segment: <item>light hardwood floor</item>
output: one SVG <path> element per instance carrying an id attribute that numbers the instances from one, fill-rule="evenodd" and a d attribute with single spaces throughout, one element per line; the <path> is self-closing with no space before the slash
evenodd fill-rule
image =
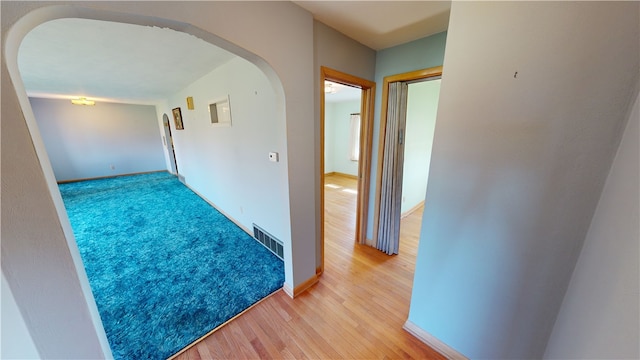
<path id="1" fill-rule="evenodd" d="M 336 175 L 325 178 L 325 270 L 318 283 L 294 300 L 280 290 L 180 354 L 176 359 L 204 359 L 219 358 L 230 359 L 285 358 L 296 359 L 315 358 L 379 359 L 402 358 L 443 359 L 445 358 L 402 329 L 408 313 L 422 211 L 416 211 L 402 220 L 400 254 L 395 256 L 388 256 L 374 248 L 354 244 L 355 222 L 356 184 L 355 180 Z"/>

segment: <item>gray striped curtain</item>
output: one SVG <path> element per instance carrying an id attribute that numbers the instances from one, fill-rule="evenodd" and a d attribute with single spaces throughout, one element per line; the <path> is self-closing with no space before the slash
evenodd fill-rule
<path id="1" fill-rule="evenodd" d="M 404 131 L 405 127 L 408 85 L 402 82 L 389 83 L 388 105 L 383 158 L 382 180 L 380 204 L 380 215 L 378 225 L 378 235 L 376 248 L 390 255 L 398 253 L 400 229 L 402 182 L 402 168 L 404 152 Z"/>

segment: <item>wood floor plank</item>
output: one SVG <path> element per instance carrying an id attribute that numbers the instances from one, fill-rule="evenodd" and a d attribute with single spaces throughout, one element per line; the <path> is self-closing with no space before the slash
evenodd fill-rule
<path id="1" fill-rule="evenodd" d="M 271 304 L 267 304 L 264 308 L 263 316 L 265 321 L 267 321 L 272 325 L 274 332 L 278 334 L 285 345 L 285 347 L 281 353 L 284 356 L 292 355 L 298 359 L 312 358 L 315 357 L 315 353 L 307 351 L 308 352 L 303 351 L 298 345 L 299 341 L 296 340 L 295 332 L 289 331 L 285 323 L 278 321 L 279 313 Z"/>
<path id="2" fill-rule="evenodd" d="M 228 331 L 224 333 L 225 337 L 230 344 L 234 350 L 231 354 L 238 354 L 240 357 L 248 359 L 253 358 L 257 358 L 259 355 L 254 351 L 253 347 L 244 346 L 249 340 L 244 334 L 238 323 L 240 322 L 231 322 L 225 326 L 229 327 Z"/>
<path id="3" fill-rule="evenodd" d="M 389 256 L 373 248 L 355 243 L 356 180 L 337 175 L 326 176 L 325 197 L 325 269 L 319 283 L 295 299 L 291 299 L 282 291 L 275 294 L 210 335 L 177 357 L 179 359 L 241 358 L 332 359 L 344 358 L 395 359 L 445 359 L 441 355 L 418 340 L 402 328 L 408 314 L 423 208 L 418 209 L 402 219 L 400 248 L 399 255 Z"/>
<path id="4" fill-rule="evenodd" d="M 226 339 L 222 336 L 218 336 L 210 341 L 203 342 L 207 345 L 208 352 L 212 355 L 212 358 L 216 358 L 218 359 L 225 358 L 225 347 L 227 347 L 226 343 Z M 192 352 L 190 348 L 188 352 Z"/>
<path id="5" fill-rule="evenodd" d="M 269 325 L 265 323 L 259 315 L 259 310 L 258 308 L 254 315 L 257 321 L 249 322 L 249 325 L 253 330 L 256 335 L 256 340 L 258 340 L 262 346 L 261 351 L 266 354 L 268 358 L 275 358 L 279 357 L 279 353 L 285 347 L 280 340 L 276 337 L 272 335 L 272 330 Z M 260 357 L 264 358 L 262 353 Z"/>
<path id="6" fill-rule="evenodd" d="M 266 359 L 271 358 L 271 357 L 265 347 L 262 343 L 258 338 L 254 338 L 250 343 L 252 347 L 256 352 L 259 356 L 257 356 L 261 359 Z"/>
<path id="7" fill-rule="evenodd" d="M 199 342 L 196 346 L 196 351 L 194 351 L 190 352 L 193 357 L 190 359 L 192 359 L 196 360 L 197 358 L 204 359 L 211 359 L 214 357 L 213 356 L 210 352 L 207 346 L 204 342 Z M 198 357 L 193 356 L 194 355 L 198 355 Z"/>
<path id="8" fill-rule="evenodd" d="M 307 308 L 307 315 L 306 319 L 312 323 L 316 329 L 336 350 L 340 352 L 343 358 L 352 358 L 359 357 L 374 358 L 375 354 L 372 350 L 362 345 L 360 338 L 348 331 L 350 325 L 346 322 L 342 322 L 338 332 L 330 323 L 325 321 L 325 317 L 329 314 L 333 313 L 333 308 L 325 302 L 318 301 L 309 293 L 305 302 L 299 302 Z"/>
<path id="9" fill-rule="evenodd" d="M 229 344 L 225 335 L 226 331 L 220 334 L 222 336 L 219 336 L 215 343 L 209 346 L 209 351 L 213 350 L 216 351 L 218 356 L 214 355 L 216 358 L 223 359 L 227 359 L 233 354 L 233 350 Z M 211 348 L 215 345 L 215 350 Z"/>
<path id="10" fill-rule="evenodd" d="M 307 358 L 316 359 L 322 357 L 318 354 L 323 354 L 321 347 L 317 345 L 313 342 L 306 341 L 306 335 L 293 326 L 294 322 L 279 322 L 280 328 L 279 330 L 288 334 L 291 342 L 301 350 Z M 285 300 L 286 300 L 284 296 L 278 298 L 278 305 L 293 312 L 286 303 Z M 296 318 L 300 318 L 296 314 Z"/>

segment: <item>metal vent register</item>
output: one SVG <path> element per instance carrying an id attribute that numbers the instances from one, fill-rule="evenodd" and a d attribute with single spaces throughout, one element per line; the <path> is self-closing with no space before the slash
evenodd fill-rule
<path id="1" fill-rule="evenodd" d="M 277 239 L 255 224 L 253 224 L 253 228 L 254 238 L 282 260 L 283 260 L 283 242 Z"/>

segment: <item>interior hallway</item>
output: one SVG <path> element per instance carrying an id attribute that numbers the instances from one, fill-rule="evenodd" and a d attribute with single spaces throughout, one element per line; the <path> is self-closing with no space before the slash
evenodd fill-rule
<path id="1" fill-rule="evenodd" d="M 354 244 L 353 236 L 355 225 L 356 180 L 341 176 L 329 175 L 325 179 L 325 269 L 320 282 L 294 300 L 290 298 L 281 290 L 252 308 L 179 355 L 178 359 L 247 358 L 414 358 L 445 359 L 443 357 L 402 329 L 408 314 L 422 211 L 418 210 L 403 219 L 399 255 L 389 256 L 371 247 Z"/>

